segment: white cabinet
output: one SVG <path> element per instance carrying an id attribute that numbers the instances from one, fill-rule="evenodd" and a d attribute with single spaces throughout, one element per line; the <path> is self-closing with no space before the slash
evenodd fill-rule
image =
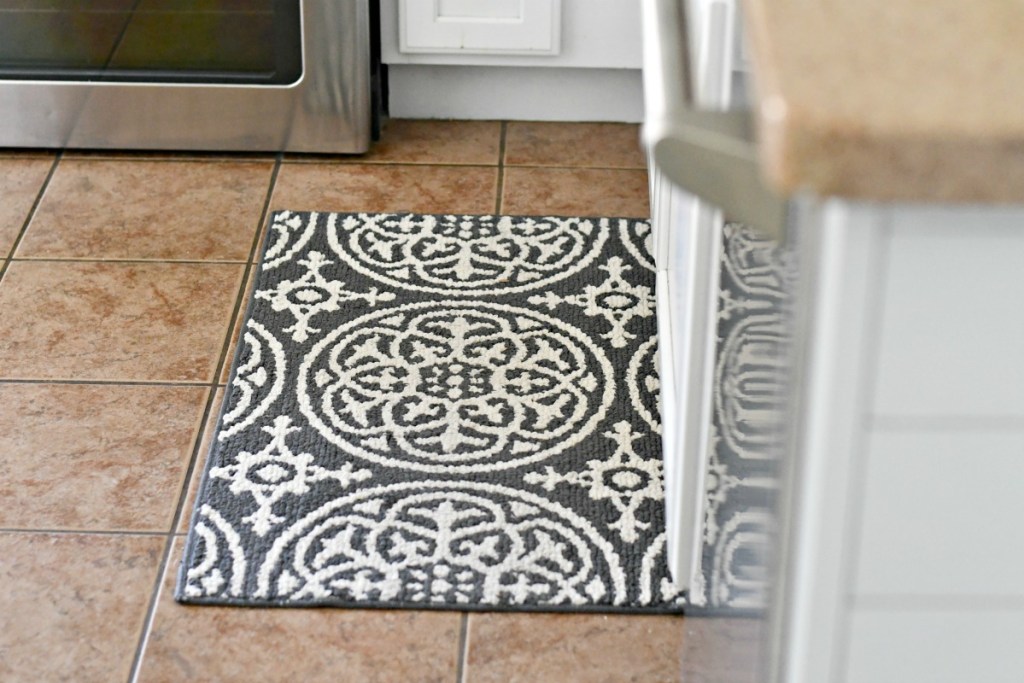
<path id="1" fill-rule="evenodd" d="M 561 0 L 491 0 L 487 2 L 475 2 L 471 0 L 399 0 L 399 52 L 403 54 L 442 54 L 559 55 L 561 32 Z"/>
<path id="2" fill-rule="evenodd" d="M 834 200 L 815 202 L 821 209 L 800 227 L 807 249 L 806 289 L 815 292 L 802 334 L 807 339 L 793 484 L 796 503 L 786 523 L 790 539 L 783 589 L 779 683 L 879 683 L 905 681 L 1019 680 L 1024 669 L 1020 645 L 1024 632 L 1024 595 L 1019 568 L 1024 565 L 1024 412 L 1021 381 L 1023 333 L 1018 293 L 1024 289 L 1024 206 L 984 207 L 860 203 Z"/>
<path id="3" fill-rule="evenodd" d="M 870 683 L 1021 680 L 1024 669 L 1024 592 L 1019 577 L 1024 561 L 1024 327 L 1019 294 L 1024 290 L 1024 205 L 968 205 L 881 202 L 803 195 L 791 199 L 786 212 L 801 271 L 792 333 L 798 350 L 790 447 L 779 527 L 783 559 L 769 679 L 773 683 Z M 709 391 L 706 372 L 710 301 L 694 294 L 711 278 L 692 281 L 692 273 L 712 268 L 697 251 L 695 231 L 714 232 L 720 221 L 676 206 L 704 207 L 701 201 L 661 187 L 656 176 L 654 189 L 661 287 L 680 303 L 658 304 L 668 311 L 662 339 L 667 345 L 672 416 L 684 417 L 666 443 L 672 558 L 678 577 L 691 580 L 702 518 L 694 504 L 702 495 L 700 435 Z M 758 190 L 745 173 L 758 161 L 735 116 L 702 113 L 672 102 L 686 101 L 672 82 L 657 77 L 664 92 L 649 93 L 648 103 L 661 113 L 649 136 L 660 164 L 680 183 L 715 198 L 730 211 Z M 741 55 L 729 41 L 729 31 L 707 32 L 701 3 L 697 3 L 698 97 L 737 75 L 727 64 Z M 748 166 L 719 164 L 737 171 L 708 184 L 698 176 L 722 158 L 740 159 Z M 645 6 L 672 22 L 672 0 L 650 0 Z M 644 75 L 683 63 L 665 49 L 668 57 Z M 889 156 L 879 155 L 880 174 L 891 173 Z M 929 166 L 917 170 L 932 179 L 942 170 Z M 682 305 L 697 307 L 680 316 Z M 981 135 L 978 148 L 991 144 Z"/>
<path id="4" fill-rule="evenodd" d="M 388 66 L 391 116 L 401 118 L 518 119 L 584 121 L 641 121 L 642 115 L 640 6 L 634 0 L 391 0 L 381 0 L 381 61 Z"/>
<path id="5" fill-rule="evenodd" d="M 652 158 L 650 162 L 652 210 L 656 249 L 659 346 L 662 382 L 663 444 L 665 465 L 668 554 L 670 567 L 678 583 L 689 588 L 691 600 L 699 605 L 705 602 L 701 563 L 704 538 L 707 469 L 712 445 L 712 412 L 719 296 L 719 272 L 724 219 L 720 210 L 674 186 Z M 706 109 L 725 110 L 733 106 L 733 74 L 735 65 L 736 15 L 733 0 L 687 0 L 688 36 L 678 35 L 678 40 L 689 44 L 695 103 Z M 662 56 L 650 53 L 660 47 L 651 35 L 646 45 L 645 70 L 648 103 L 664 97 L 656 72 Z M 646 5 L 645 31 L 654 32 L 654 2 Z"/>

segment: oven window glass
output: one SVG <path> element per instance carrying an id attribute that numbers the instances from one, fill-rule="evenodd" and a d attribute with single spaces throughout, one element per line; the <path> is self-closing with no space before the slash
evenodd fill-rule
<path id="1" fill-rule="evenodd" d="M 0 0 L 0 79 L 169 83 L 173 82 L 282 85 L 296 82 L 302 74 L 300 0 Z"/>

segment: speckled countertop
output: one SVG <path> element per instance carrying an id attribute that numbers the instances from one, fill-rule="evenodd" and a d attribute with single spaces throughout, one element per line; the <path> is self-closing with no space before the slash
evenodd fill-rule
<path id="1" fill-rule="evenodd" d="M 762 160 L 770 185 L 788 194 L 799 191 L 867 199 L 974 202 L 1024 202 L 1024 0 L 742 0 L 755 77 Z"/>

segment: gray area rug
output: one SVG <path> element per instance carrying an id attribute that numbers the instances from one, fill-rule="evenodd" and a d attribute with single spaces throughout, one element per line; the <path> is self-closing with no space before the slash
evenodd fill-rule
<path id="1" fill-rule="evenodd" d="M 655 359 L 654 275 L 648 222 L 632 219 L 296 213 L 274 214 L 190 531 L 175 597 L 189 603 L 626 611 L 680 611 L 684 600 L 667 576 Z"/>
<path id="2" fill-rule="evenodd" d="M 637 219 L 282 213 L 273 216 L 179 572 L 176 599 L 187 603 L 580 611 L 679 612 L 687 601 L 667 576 L 665 545 L 651 236 L 648 222 Z M 769 409 L 743 393 L 751 368 L 736 362 L 764 352 L 765 315 L 777 323 L 770 247 L 735 227 L 727 230 L 724 248 L 715 449 L 711 457 L 703 582 L 689 596 L 695 606 L 759 608 L 764 594 L 762 550 L 769 528 L 772 471 L 745 416 Z"/>
<path id="3" fill-rule="evenodd" d="M 779 454 L 786 437 L 783 399 L 790 374 L 790 292 L 794 291 L 796 277 L 795 252 L 760 236 L 747 226 L 730 222 L 724 226 L 718 298 L 717 344 L 713 394 L 712 439 L 709 456 L 701 583 L 690 588 L 688 604 L 711 612 L 760 611 L 768 605 L 777 536 L 776 516 L 779 476 Z"/>

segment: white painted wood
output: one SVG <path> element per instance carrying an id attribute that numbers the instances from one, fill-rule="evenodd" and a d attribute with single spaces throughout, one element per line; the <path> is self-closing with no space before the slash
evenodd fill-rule
<path id="1" fill-rule="evenodd" d="M 695 499 L 694 491 L 698 489 L 684 460 L 683 436 L 686 432 L 688 389 L 693 386 L 686 382 L 686 327 L 683 307 L 677 308 L 674 303 L 685 297 L 686 279 L 678 268 L 687 261 L 687 241 L 677 237 L 693 232 L 688 224 L 694 199 L 670 183 L 649 159 L 651 196 L 652 226 L 657 270 L 656 293 L 659 336 L 659 360 L 660 398 L 665 489 L 667 547 L 667 562 L 678 587 L 691 590 L 691 594 L 703 595 L 703 588 L 692 581 L 692 568 L 699 560 L 702 541 L 703 519 L 694 516 L 693 506 L 684 504 Z"/>
<path id="2" fill-rule="evenodd" d="M 702 108 L 721 110 L 729 109 L 731 104 L 733 60 L 735 53 L 735 42 L 736 8 L 734 0 L 704 0 L 701 4 L 699 13 L 690 19 L 698 24 L 698 43 L 694 48 L 697 67 L 695 101 Z"/>
<path id="3" fill-rule="evenodd" d="M 561 7 L 560 0 L 491 0 L 487 2 L 468 2 L 464 0 L 399 0 L 399 51 L 406 54 L 439 53 L 462 55 L 469 54 L 528 55 L 538 56 L 559 54 Z"/>
<path id="4" fill-rule="evenodd" d="M 894 237 L 886 281 L 884 326 L 875 402 L 875 413 L 887 416 L 1024 416 L 1024 317 L 1020 300 L 1024 291 L 1024 213 L 1010 208 L 906 207 L 894 212 Z"/>
<path id="5" fill-rule="evenodd" d="M 712 407 L 717 328 L 718 297 L 723 219 L 720 211 L 673 186 L 652 166 L 651 174 L 654 179 L 652 201 L 656 235 L 658 269 L 657 308 L 662 377 L 663 449 L 666 485 L 667 549 L 668 563 L 677 583 L 690 589 L 690 601 L 701 606 L 706 600 L 702 585 L 703 526 L 707 501 L 705 485 L 712 440 Z M 690 44 L 696 77 L 698 102 L 709 108 L 726 109 L 729 104 L 729 89 L 722 87 L 730 70 L 732 3 L 718 0 L 709 7 L 691 2 Z M 645 93 L 650 111 L 657 111 L 664 96 L 659 92 L 661 56 L 656 53 L 657 41 L 645 41 Z M 645 30 L 654 31 L 655 6 L 650 2 L 645 5 Z"/>
<path id="6" fill-rule="evenodd" d="M 1015 409 L 1016 393 L 999 384 L 1017 381 L 1016 363 L 1024 344 L 1016 319 L 1024 276 L 1019 226 L 1024 226 L 1022 207 L 986 208 L 859 205 L 837 202 L 822 222 L 802 222 L 802 236 L 815 229 L 824 245 L 802 263 L 817 270 L 817 297 L 807 331 L 811 352 L 804 364 L 792 516 L 783 521 L 789 528 L 779 681 L 786 683 L 826 683 L 906 681 L 1019 680 L 1022 667 L 1019 644 L 1024 627 L 1024 595 L 1018 575 L 1024 560 L 1024 496 L 1024 418 Z M 1006 377 L 1000 378 L 986 356 L 994 354 Z M 979 381 L 998 398 L 976 391 Z"/>
<path id="7" fill-rule="evenodd" d="M 397 118 L 432 118 L 640 122 L 643 115 L 641 73 L 637 70 L 577 69 L 546 69 L 394 65 L 389 68 L 391 116 Z"/>
<path id="8" fill-rule="evenodd" d="M 673 220 L 664 232 L 666 245 L 659 265 L 658 318 L 662 363 L 671 368 L 669 392 L 671 406 L 663 406 L 663 433 L 669 434 L 664 446 L 666 478 L 671 484 L 666 494 L 671 503 L 666 513 L 670 519 L 669 561 L 677 580 L 687 586 L 696 586 L 700 579 L 704 513 L 707 504 L 705 486 L 711 439 L 713 377 L 714 373 L 720 254 L 722 235 L 720 213 L 673 187 Z M 697 590 L 690 598 L 697 604 L 702 604 L 703 595 Z"/>
<path id="9" fill-rule="evenodd" d="M 907 431 L 876 431 L 870 439 L 855 587 L 857 595 L 884 596 L 1024 596 L 1021 568 L 1024 562 L 1024 428 L 993 431 L 983 428 L 941 428 Z"/>
<path id="10" fill-rule="evenodd" d="M 398 0 L 381 0 L 381 43 L 382 61 L 386 64 L 431 64 L 455 66 L 515 66 L 564 69 L 569 68 L 592 69 L 640 69 L 642 45 L 639 4 L 634 0 L 561 0 L 560 54 L 543 56 L 531 55 L 485 54 L 402 53 L 399 48 L 399 13 Z M 465 0 L 471 5 L 485 5 L 478 0 Z"/>
<path id="11" fill-rule="evenodd" d="M 436 0 L 437 7 L 436 14 L 441 17 L 449 17 L 483 19 L 508 19 L 513 20 L 521 17 L 523 8 L 521 0 L 461 0 Z"/>
<path id="12" fill-rule="evenodd" d="M 1024 611 L 976 610 L 949 610 L 938 604 L 931 609 L 916 611 L 857 611 L 852 619 L 850 651 L 842 683 L 1019 683 L 1024 675 L 1024 649 L 1021 645 L 1024 634 Z"/>
<path id="13" fill-rule="evenodd" d="M 859 519 L 861 459 L 864 449 L 864 417 L 866 413 L 877 323 L 878 272 L 886 249 L 887 228 L 884 213 L 866 205 L 826 202 L 820 214 L 811 214 L 801 222 L 800 238 L 805 247 L 800 260 L 809 283 L 801 289 L 814 295 L 802 320 L 805 357 L 801 359 L 796 453 L 789 480 L 792 487 L 786 533 L 786 563 L 782 581 L 780 661 L 776 663 L 778 680 L 784 683 L 825 683 L 835 681 L 836 655 L 845 635 L 839 626 L 845 614 L 845 597 L 850 567 L 847 542 L 852 520 Z"/>

